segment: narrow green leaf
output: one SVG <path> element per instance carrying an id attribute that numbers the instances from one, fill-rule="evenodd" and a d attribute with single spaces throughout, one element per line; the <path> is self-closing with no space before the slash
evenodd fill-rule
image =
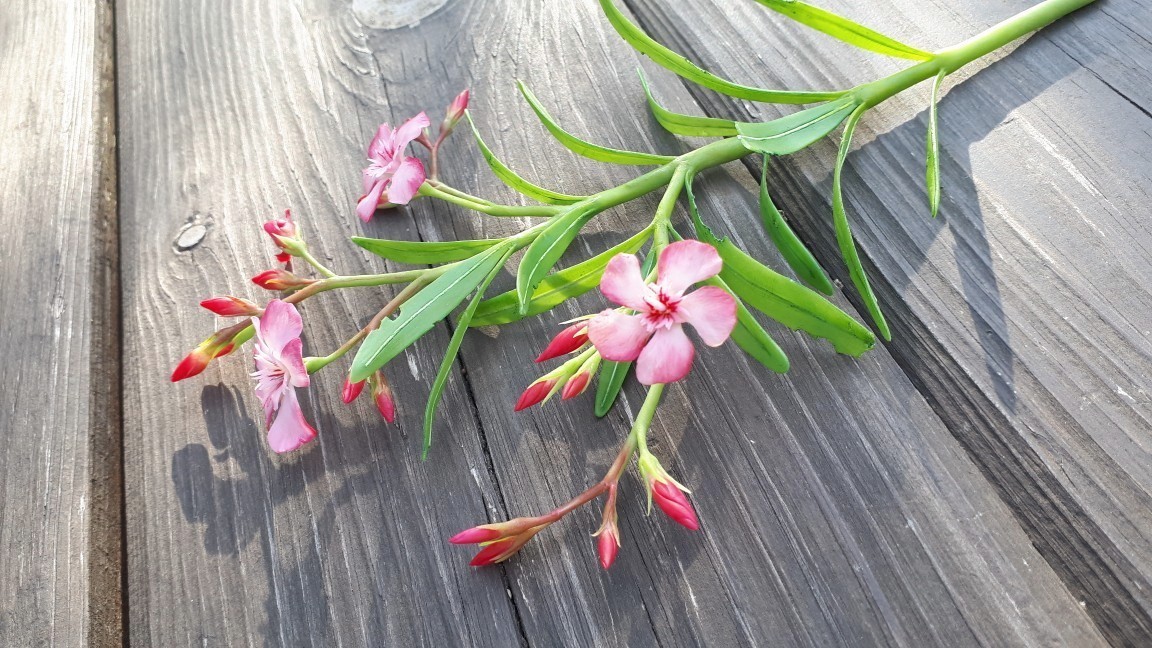
<path id="1" fill-rule="evenodd" d="M 894 57 L 920 61 L 925 61 L 933 58 L 933 54 L 900 42 L 841 16 L 797 0 L 757 0 L 760 4 L 807 26 L 844 42 L 866 50 Z"/>
<path id="2" fill-rule="evenodd" d="M 632 364 L 631 362 L 624 362 L 604 361 L 599 374 L 594 408 L 594 412 L 597 417 L 604 417 L 614 404 L 618 397 Z"/>
<path id="3" fill-rule="evenodd" d="M 849 116 L 857 105 L 853 97 L 848 96 L 764 123 L 737 123 L 736 127 L 741 141 L 750 151 L 773 155 L 789 154 L 804 148 L 828 134 Z"/>
<path id="4" fill-rule="evenodd" d="M 422 458 L 426 458 L 432 441 L 432 431 L 435 414 L 448 378 L 472 318 L 482 300 L 485 291 L 499 272 L 501 267 L 512 254 L 509 248 L 503 255 L 478 288 L 476 294 L 460 317 L 452 337 L 446 349 L 444 358 L 433 383 L 426 406 L 423 430 L 423 449 Z"/>
<path id="5" fill-rule="evenodd" d="M 530 90 L 523 83 L 518 81 L 518 86 L 525 98 L 547 130 L 565 147 L 577 154 L 598 161 L 629 165 L 662 165 L 672 161 L 674 157 L 604 147 L 587 142 L 572 135 L 560 127 L 553 119 Z"/>
<path id="6" fill-rule="evenodd" d="M 399 314 L 394 318 L 386 319 L 379 328 L 369 334 L 359 348 L 352 364 L 350 379 L 355 382 L 365 379 L 403 351 L 444 318 L 498 266 L 506 250 L 502 245 L 489 249 L 449 269 L 415 295 L 401 307 Z"/>
<path id="7" fill-rule="evenodd" d="M 760 185 L 760 210 L 765 229 L 787 263 L 801 280 L 827 295 L 833 294 L 835 288 L 815 258 L 793 231 L 774 204 L 767 189 L 767 174 L 769 157 L 765 154 Z"/>
<path id="8" fill-rule="evenodd" d="M 528 197 L 547 204 L 564 205 L 572 204 L 584 199 L 584 196 L 574 196 L 553 191 L 534 184 L 522 178 L 499 160 L 484 142 L 469 112 L 466 110 L 465 114 L 474 135 L 476 143 L 494 175 L 508 186 L 513 189 Z"/>
<path id="9" fill-rule="evenodd" d="M 533 294 L 526 314 L 520 314 L 517 290 L 512 290 L 481 302 L 471 324 L 475 327 L 510 323 L 551 309 L 568 299 L 581 295 L 598 286 L 605 267 L 616 254 L 635 254 L 651 236 L 652 228 L 646 228 L 639 233 L 617 245 L 585 261 L 545 277 Z"/>
<path id="10" fill-rule="evenodd" d="M 667 110 L 658 103 L 653 96 L 643 71 L 638 69 L 639 76 L 651 110 L 658 123 L 671 133 L 679 135 L 707 137 L 729 137 L 737 134 L 735 121 L 715 118 L 685 115 Z"/>
<path id="11" fill-rule="evenodd" d="M 403 263 L 418 264 L 440 264 L 458 261 L 472 257 L 504 241 L 503 239 L 468 240 L 439 242 L 431 241 L 398 241 L 358 237 L 352 237 L 353 242 L 363 248 L 383 258 Z"/>
<path id="12" fill-rule="evenodd" d="M 841 177 L 843 168 L 855 128 L 864 111 L 862 107 L 853 112 L 846 125 L 841 142 L 833 178 L 833 213 L 837 240 L 851 278 L 861 297 L 880 335 L 887 341 L 891 340 L 890 329 L 879 307 L 877 300 L 862 266 L 850 229 L 843 202 Z"/>
<path id="13" fill-rule="evenodd" d="M 599 212 L 597 208 L 589 205 L 581 209 L 576 209 L 555 217 L 534 241 L 528 247 L 518 267 L 516 288 L 520 315 L 526 315 L 531 307 L 532 296 L 545 277 L 559 260 L 585 224 Z"/>
<path id="14" fill-rule="evenodd" d="M 934 81 L 931 95 L 927 137 L 927 151 L 926 182 L 931 214 L 934 218 L 937 216 L 941 194 L 941 190 L 939 174 L 937 111 L 938 96 L 941 84 L 946 74 L 942 69 Z"/>
<path id="15" fill-rule="evenodd" d="M 787 91 L 763 89 L 737 84 L 709 73 L 675 52 L 657 42 L 625 17 L 611 0 L 599 0 L 608 20 L 625 41 L 663 67 L 684 78 L 729 96 L 763 102 L 793 104 L 813 103 L 835 99 L 845 94 L 844 91 L 821 92 L 817 91 Z"/>
<path id="16" fill-rule="evenodd" d="M 715 244 L 724 262 L 720 277 L 736 295 L 753 307 L 790 328 L 802 330 L 818 338 L 828 339 L 839 352 L 857 357 L 874 346 L 875 338 L 871 331 L 816 292 L 768 268 L 738 248 L 727 238 Z"/>
<path id="17" fill-rule="evenodd" d="M 755 318 L 739 297 L 735 297 L 737 308 L 737 323 L 730 336 L 733 342 L 748 354 L 771 370 L 780 373 L 786 373 L 790 365 L 787 356 L 774 340 Z M 716 277 L 706 283 L 718 286 L 731 293 L 730 287 L 720 279 Z"/>

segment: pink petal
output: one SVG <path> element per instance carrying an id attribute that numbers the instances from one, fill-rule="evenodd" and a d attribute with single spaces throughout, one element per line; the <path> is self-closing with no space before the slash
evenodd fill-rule
<path id="1" fill-rule="evenodd" d="M 658 283 L 668 294 L 678 296 L 693 284 L 712 277 L 719 273 L 722 267 L 722 261 L 717 251 L 710 245 L 690 239 L 669 244 L 662 252 L 658 261 Z"/>
<path id="2" fill-rule="evenodd" d="M 642 315 L 629 315 L 613 310 L 606 310 L 590 320 L 588 324 L 588 338 L 604 358 L 611 361 L 624 362 L 636 360 L 651 335 L 644 325 Z"/>
<path id="3" fill-rule="evenodd" d="M 399 205 L 407 204 L 415 195 L 425 180 L 425 171 L 423 165 L 419 159 L 412 157 L 406 157 L 392 178 L 388 190 L 389 202 Z"/>
<path id="4" fill-rule="evenodd" d="M 385 167 L 378 163 L 374 162 L 362 170 L 362 181 L 364 193 L 368 193 L 381 183 L 385 183 L 388 178 L 388 173 Z"/>
<path id="5" fill-rule="evenodd" d="M 677 324 L 667 329 L 663 329 L 656 332 L 640 354 L 636 366 L 636 376 L 640 383 L 647 385 L 675 382 L 684 378 L 690 371 L 694 356 L 694 347 L 681 326 Z"/>
<path id="6" fill-rule="evenodd" d="M 289 389 L 285 393 L 267 435 L 268 443 L 272 450 L 278 453 L 283 453 L 295 450 L 315 438 L 316 432 L 305 419 L 294 390 Z"/>
<path id="7" fill-rule="evenodd" d="M 287 344 L 291 341 L 299 338 L 302 332 L 302 320 L 295 306 L 281 300 L 272 300 L 265 309 L 265 313 L 260 319 L 260 323 L 257 334 L 262 342 L 277 355 L 282 354 Z"/>
<path id="8" fill-rule="evenodd" d="M 712 347 L 720 346 L 727 339 L 736 325 L 737 317 L 737 307 L 734 297 L 723 289 L 716 286 L 704 286 L 684 296 L 678 304 L 678 314 L 682 316 L 685 322 L 693 326 L 705 344 Z"/>
<path id="9" fill-rule="evenodd" d="M 649 291 L 642 277 L 638 258 L 634 255 L 624 254 L 618 254 L 609 261 L 601 278 L 600 287 L 602 293 L 613 302 L 641 312 L 650 310 L 644 298 Z"/>
<path id="10" fill-rule="evenodd" d="M 302 341 L 298 338 L 288 341 L 281 352 L 280 357 L 282 363 L 288 371 L 288 379 L 291 385 L 295 387 L 307 387 L 310 382 L 310 378 L 303 360 L 302 353 Z"/>
<path id="11" fill-rule="evenodd" d="M 356 212 L 359 218 L 364 222 L 368 222 L 372 217 L 377 209 L 382 194 L 387 183 L 382 180 L 372 187 L 359 201 L 357 205 Z"/>
<path id="12" fill-rule="evenodd" d="M 396 155 L 400 154 L 407 145 L 422 134 L 423 129 L 430 125 L 430 121 L 424 112 L 420 112 L 419 114 L 408 120 L 395 131 L 393 138 Z"/>
<path id="13" fill-rule="evenodd" d="M 395 148 L 393 144 L 395 138 L 392 130 L 388 123 L 383 123 L 379 127 L 368 148 L 368 159 L 379 160 L 384 164 L 393 157 Z"/>

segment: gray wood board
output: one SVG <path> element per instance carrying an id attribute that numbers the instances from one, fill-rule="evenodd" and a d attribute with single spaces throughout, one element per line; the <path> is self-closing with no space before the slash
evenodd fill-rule
<path id="1" fill-rule="evenodd" d="M 109 302 L 115 310 L 115 298 L 99 294 L 115 276 L 109 272 L 109 222 L 114 226 L 114 161 L 111 137 L 109 13 L 103 3 L 86 1 L 64 4 L 46 2 L 6 3 L 0 7 L 0 87 L 5 95 L 0 111 L 0 146 L 4 162 L 0 170 L 0 277 L 0 301 L 5 307 L 0 344 L 0 380 L 5 386 L 0 397 L 0 428 L 5 438 L 0 460 L 0 547 L 0 645 L 104 646 L 119 641 L 119 519 L 106 516 L 119 510 L 117 454 L 106 442 L 118 430 L 110 404 L 119 387 L 114 329 L 108 328 Z"/>
<path id="2" fill-rule="evenodd" d="M 226 359 L 190 383 L 163 386 L 173 364 L 215 325 L 193 306 L 203 296 L 229 292 L 261 298 L 246 280 L 271 261 L 259 221 L 292 205 L 314 248 L 347 273 L 382 265 L 343 240 L 351 234 L 438 239 L 498 235 L 522 224 L 483 220 L 428 202 L 378 217 L 365 228 L 352 215 L 364 145 L 380 119 L 395 121 L 426 107 L 435 121 L 443 104 L 465 84 L 474 87 L 478 119 L 501 156 L 527 176 L 579 193 L 629 177 L 631 170 L 578 162 L 549 141 L 514 93 L 513 78 L 524 77 L 572 130 L 611 145 L 676 149 L 645 114 L 632 71 L 637 60 L 610 30 L 593 2 L 524 4 L 498 0 L 450 3 L 412 29 L 372 30 L 363 12 L 302 0 L 273 6 L 242 1 L 215 12 L 132 1 L 118 3 L 125 326 L 125 411 L 131 640 L 153 645 L 391 643 L 505 644 L 980 644 L 1098 644 L 1100 636 L 987 483 L 886 350 L 854 362 L 797 334 L 778 331 L 795 369 L 785 378 L 751 366 L 731 348 L 703 353 L 688 386 L 672 388 L 653 435 L 660 455 L 693 489 L 705 530 L 691 535 L 657 516 L 644 519 L 639 484 L 630 479 L 622 503 L 625 548 L 611 573 L 600 572 L 589 537 L 598 513 L 584 510 L 543 535 L 506 566 L 472 571 L 465 551 L 443 542 L 449 534 L 483 520 L 547 511 L 599 478 L 623 432 L 638 390 L 605 421 L 594 421 L 587 399 L 512 416 L 511 403 L 538 370 L 527 361 L 556 329 L 547 319 L 470 335 L 446 397 L 429 462 L 418 462 L 422 403 L 449 331 L 439 327 L 391 370 L 402 413 L 398 430 L 384 427 L 366 402 L 349 409 L 339 404 L 340 375 L 318 375 L 307 401 L 321 438 L 309 451 L 279 459 L 266 452 L 243 357 Z M 387 298 L 377 290 L 323 296 L 304 306 L 307 348 L 314 353 L 334 347 Z M 756 220 L 747 182 L 720 174 L 703 185 L 704 207 L 761 257 L 781 265 L 745 227 Z M 463 188 L 496 186 L 462 133 L 445 158 L 446 178 Z M 651 212 L 652 201 L 599 218 L 600 231 L 576 246 L 583 255 L 620 239 Z M 655 90 L 685 111 L 694 105 L 677 81 L 661 76 Z M 581 309 L 566 305 L 555 320 Z"/>
<path id="3" fill-rule="evenodd" d="M 927 87 L 918 88 L 871 111 L 862 124 L 845 173 L 847 202 L 862 255 L 895 330 L 891 352 L 996 487 L 1046 558 L 1113 642 L 1140 643 L 1152 633 L 1152 519 L 1150 515 L 1152 386 L 1152 297 L 1145 279 L 1152 256 L 1152 232 L 1146 223 L 1152 98 L 1147 44 L 1152 36 L 1152 10 L 1145 1 L 1100 2 L 1026 42 L 1002 60 L 976 66 L 948 84 L 939 111 L 944 198 L 939 220 L 928 218 L 923 180 Z M 896 65 L 798 28 L 754 3 L 704 2 L 669 10 L 660 2 L 628 0 L 653 35 L 721 75 L 749 83 L 785 87 L 848 87 L 891 71 Z M 1034 3 L 1023 1 L 1004 3 L 917 3 L 900 1 L 869 4 L 829 2 L 823 5 L 926 48 L 945 47 Z M 779 201 L 827 267 L 847 283 L 832 231 L 828 196 L 834 141 L 776 164 L 771 178 Z M 739 119 L 773 117 L 782 112 L 693 90 L 705 113 Z M 755 39 L 757 48 L 730 46 Z"/>

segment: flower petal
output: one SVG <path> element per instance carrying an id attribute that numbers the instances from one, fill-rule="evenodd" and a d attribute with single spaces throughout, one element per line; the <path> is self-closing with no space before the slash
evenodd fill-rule
<path id="1" fill-rule="evenodd" d="M 281 300 L 271 300 L 265 310 L 264 315 L 260 317 L 260 325 L 256 332 L 262 342 L 277 355 L 281 354 L 289 342 L 300 337 L 302 330 L 302 320 L 295 306 Z"/>
<path id="2" fill-rule="evenodd" d="M 647 385 L 675 382 L 684 378 L 690 371 L 694 356 L 694 347 L 681 326 L 677 324 L 667 329 L 663 329 L 656 332 L 640 354 L 636 366 L 636 376 L 640 383 Z"/>
<path id="3" fill-rule="evenodd" d="M 288 389 L 285 393 L 273 421 L 268 430 L 267 439 L 272 450 L 278 453 L 283 453 L 295 450 L 315 438 L 316 432 L 305 419 L 294 390 Z"/>
<path id="4" fill-rule="evenodd" d="M 602 357 L 610 361 L 627 362 L 635 360 L 640 354 L 651 334 L 644 325 L 641 315 L 627 315 L 615 310 L 606 310 L 588 321 L 588 337 Z"/>
<path id="5" fill-rule="evenodd" d="M 694 240 L 690 239 L 669 244 L 662 252 L 658 260 L 658 284 L 668 294 L 677 296 L 682 295 L 687 288 L 696 283 L 712 277 L 719 273 L 722 267 L 722 261 L 717 251 L 710 245 Z"/>
<path id="6" fill-rule="evenodd" d="M 425 171 L 422 163 L 419 159 L 412 157 L 406 157 L 402 162 L 392 179 L 388 189 L 389 202 L 399 205 L 407 204 L 415 195 L 425 180 Z"/>
<path id="7" fill-rule="evenodd" d="M 310 378 L 304 363 L 302 353 L 302 342 L 299 338 L 295 338 L 286 344 L 280 354 L 281 361 L 288 371 L 288 379 L 291 385 L 295 387 L 307 387 L 310 383 Z"/>
<path id="8" fill-rule="evenodd" d="M 356 212 L 359 218 L 364 222 L 368 222 L 372 217 L 377 209 L 382 194 L 387 184 L 386 180 L 381 180 L 370 189 L 367 194 L 361 197 L 357 205 Z"/>
<path id="9" fill-rule="evenodd" d="M 609 261 L 601 278 L 600 287 L 602 293 L 613 302 L 645 313 L 649 308 L 644 298 L 649 289 L 644 282 L 641 272 L 639 259 L 635 255 L 625 254 L 618 254 Z"/>
<path id="10" fill-rule="evenodd" d="M 408 120 L 395 131 L 393 138 L 396 154 L 400 154 L 407 145 L 413 140 L 420 136 L 424 128 L 430 126 L 430 121 L 424 112 L 420 112 L 419 114 Z"/>
<path id="11" fill-rule="evenodd" d="M 678 312 L 685 322 L 692 325 L 706 345 L 714 347 L 721 345 L 729 336 L 736 325 L 737 317 L 737 307 L 734 297 L 722 288 L 715 286 L 704 286 L 684 296 L 679 303 Z"/>
<path id="12" fill-rule="evenodd" d="M 375 135 L 371 141 L 367 152 L 369 159 L 380 161 L 382 163 L 388 162 L 394 155 L 395 147 L 393 143 L 395 138 L 392 130 L 389 124 L 383 123 L 379 127 Z"/>

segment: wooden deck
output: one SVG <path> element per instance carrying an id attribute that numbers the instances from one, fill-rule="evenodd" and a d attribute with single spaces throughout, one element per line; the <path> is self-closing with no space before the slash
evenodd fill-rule
<path id="1" fill-rule="evenodd" d="M 856 362 L 803 335 L 772 329 L 794 363 L 788 376 L 773 375 L 729 347 L 701 354 L 689 388 L 672 387 L 652 433 L 694 494 L 703 530 L 691 534 L 644 510 L 634 481 L 620 503 L 624 548 L 611 572 L 601 572 L 589 537 L 599 513 L 580 510 L 502 566 L 476 570 L 445 538 L 480 521 L 549 510 L 599 477 L 639 401 L 636 389 L 602 422 L 585 401 L 512 414 L 511 403 L 535 374 L 527 359 L 555 331 L 549 319 L 469 334 L 447 392 L 429 461 L 419 461 L 422 405 L 451 330 L 441 325 L 392 370 L 400 425 L 384 426 L 369 405 L 342 406 L 337 375 L 320 375 L 306 405 L 321 435 L 309 450 L 278 458 L 266 450 L 244 360 L 223 361 L 192 382 L 168 384 L 171 366 L 214 326 L 195 302 L 214 293 L 258 294 L 246 280 L 268 262 L 260 221 L 291 206 L 314 249 L 352 273 L 382 265 L 346 240 L 353 234 L 435 240 L 503 235 L 519 227 L 425 201 L 362 225 L 353 215 L 364 146 L 378 122 L 440 109 L 461 87 L 473 88 L 473 110 L 492 147 L 523 175 L 571 192 L 591 191 L 632 172 L 577 159 L 549 140 L 514 90 L 519 77 L 576 133 L 610 145 L 672 153 L 685 147 L 648 116 L 633 69 L 644 65 L 659 97 L 679 112 L 741 118 L 781 113 L 689 86 L 640 58 L 611 31 L 594 0 L 255 1 L 29 0 L 0 4 L 0 303 L 4 308 L 0 403 L 0 646 L 282 646 L 743 646 L 1084 646 L 1152 644 L 1152 118 L 1152 2 L 1105 0 L 947 84 L 939 109 L 944 197 L 939 219 L 928 217 L 922 179 L 928 89 L 911 91 L 868 113 L 846 168 L 846 194 L 862 256 L 893 327 L 894 340 Z M 661 41 L 730 79 L 788 87 L 845 87 L 896 69 L 894 64 L 801 30 L 746 0 L 625 0 L 630 16 Z M 819 2 L 929 50 L 948 45 L 1032 4 L 1031 0 Z M 834 140 L 773 166 L 778 202 L 833 276 L 848 284 L 832 232 L 829 202 Z M 702 208 L 757 257 L 784 268 L 758 229 L 753 170 L 734 165 L 701 181 Z M 332 294 L 304 306 L 308 347 L 333 348 L 387 296 Z M 462 132 L 446 153 L 445 176 L 486 196 L 511 201 Z M 655 205 L 639 203 L 597 219 L 601 232 L 627 231 Z M 573 252 L 586 256 L 609 238 L 595 235 Z M 862 305 L 850 294 L 836 298 L 851 313 Z"/>

